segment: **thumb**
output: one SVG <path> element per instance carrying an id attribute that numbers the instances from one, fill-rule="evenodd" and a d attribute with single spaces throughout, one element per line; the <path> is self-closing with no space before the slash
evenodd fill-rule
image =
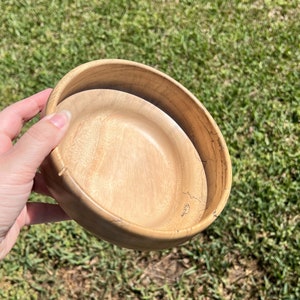
<path id="1" fill-rule="evenodd" d="M 62 111 L 45 117 L 35 124 L 18 140 L 13 149 L 14 154 L 13 155 L 15 159 L 14 165 L 19 167 L 18 172 L 25 180 L 24 175 L 29 180 L 33 179 L 37 169 L 41 164 L 45 158 L 58 144 L 63 137 L 68 127 L 71 114 L 67 111 Z"/>

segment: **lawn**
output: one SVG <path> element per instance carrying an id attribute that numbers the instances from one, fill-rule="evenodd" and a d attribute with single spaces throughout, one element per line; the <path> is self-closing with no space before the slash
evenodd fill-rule
<path id="1" fill-rule="evenodd" d="M 143 252 L 123 249 L 95 238 L 72 221 L 56 224 L 38 225 L 24 228 L 14 249 L 0 264 L 0 299 L 267 299 L 300 299 L 300 141 L 300 1 L 288 0 L 220 0 L 172 1 L 78 0 L 24 1 L 1 0 L 0 8 L 0 109 L 47 87 L 53 87 L 62 76 L 77 65 L 94 59 L 121 58 L 148 64 L 166 73 L 184 85 L 204 104 L 218 124 L 228 145 L 233 165 L 233 184 L 230 199 L 224 211 L 210 227 L 191 241 L 179 247 L 162 251 Z M 53 201 L 33 193 L 31 201 Z"/>

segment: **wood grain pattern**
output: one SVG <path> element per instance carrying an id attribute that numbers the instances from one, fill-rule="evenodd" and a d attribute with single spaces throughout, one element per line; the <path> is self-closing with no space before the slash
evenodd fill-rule
<path id="1" fill-rule="evenodd" d="M 70 174 L 85 193 L 91 197 L 95 203 L 116 216 L 120 221 L 125 220 L 138 225 L 160 230 L 177 230 L 197 224 L 200 220 L 206 206 L 207 188 L 205 173 L 199 156 L 190 140 L 178 125 L 167 115 L 149 102 L 130 94 L 114 90 L 100 89 L 80 92 L 69 97 L 58 105 L 58 110 L 69 109 L 73 117 L 68 134 L 58 147 L 62 159 Z"/>
<path id="2" fill-rule="evenodd" d="M 174 246 L 191 238 L 211 224 L 222 211 L 228 199 L 231 185 L 231 163 L 225 141 L 216 123 L 202 104 L 186 89 L 172 78 L 148 66 L 123 60 L 100 60 L 87 63 L 76 68 L 70 72 L 58 83 L 50 97 L 45 114 L 50 114 L 66 106 L 72 107 L 74 118 L 71 133 L 50 155 L 43 165 L 42 170 L 48 186 L 66 212 L 85 228 L 102 238 L 121 246 L 140 249 L 160 249 Z M 85 94 L 84 105 L 67 105 L 69 101 L 73 102 L 82 91 L 80 98 Z M 89 100 L 92 93 L 96 93 L 102 100 L 90 105 Z M 151 109 L 154 105 L 169 116 L 166 116 L 156 109 Z M 127 194 L 130 209 L 127 209 L 125 199 Z M 160 178 L 157 182 L 149 178 Z M 104 181 L 98 181 L 99 175 Z M 145 198 L 138 198 L 141 193 Z"/>

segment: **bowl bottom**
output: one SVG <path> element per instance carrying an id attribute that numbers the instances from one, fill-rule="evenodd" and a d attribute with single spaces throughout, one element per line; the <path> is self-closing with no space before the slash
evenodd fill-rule
<path id="1" fill-rule="evenodd" d="M 206 177 L 201 160 L 193 144 L 181 128 L 165 113 L 150 103 L 136 96 L 121 91 L 104 89 L 82 91 L 65 99 L 58 106 L 57 110 L 68 109 L 72 114 L 72 121 L 67 135 L 57 148 L 65 166 L 80 190 L 88 198 L 95 210 L 101 214 L 105 211 L 122 221 L 157 230 L 178 230 L 190 227 L 199 222 L 206 207 L 207 193 Z M 72 211 L 65 210 L 72 218 Z M 81 219 L 76 221 L 84 223 Z"/>

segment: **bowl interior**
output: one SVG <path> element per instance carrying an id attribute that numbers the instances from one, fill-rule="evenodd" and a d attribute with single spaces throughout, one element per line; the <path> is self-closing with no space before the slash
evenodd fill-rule
<path id="1" fill-rule="evenodd" d="M 140 226 L 158 230 L 179 230 L 193 226 L 199 223 L 206 207 L 207 193 L 207 182 L 201 159 L 193 144 L 183 130 L 165 113 L 157 107 L 141 98 L 122 91 L 107 89 L 93 89 L 76 93 L 68 97 L 58 104 L 57 110 L 69 109 L 72 114 L 72 120 L 67 135 L 57 148 L 57 154 L 76 184 L 75 188 L 80 189 L 82 193 L 88 195 L 90 200 L 94 202 L 95 207 L 100 207 L 99 214 L 104 210 L 117 218 Z"/>

